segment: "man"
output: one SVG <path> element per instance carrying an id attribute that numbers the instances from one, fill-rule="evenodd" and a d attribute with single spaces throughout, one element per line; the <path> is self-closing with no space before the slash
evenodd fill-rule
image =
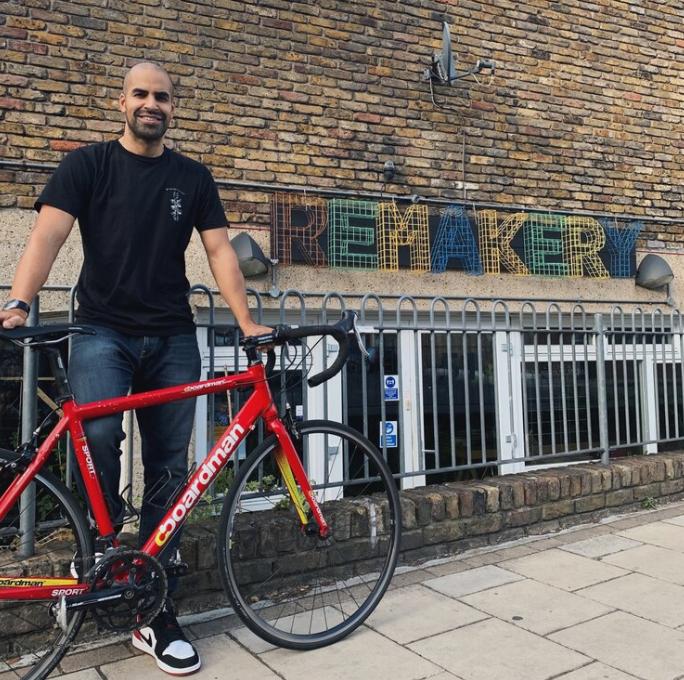
<path id="1" fill-rule="evenodd" d="M 126 122 L 120 139 L 80 148 L 65 157 L 36 202 L 38 217 L 17 268 L 10 297 L 0 314 L 5 329 L 26 323 L 30 303 L 45 282 L 57 254 L 78 218 L 85 256 L 78 284 L 78 321 L 97 327 L 97 335 L 74 337 L 68 377 L 77 402 L 85 402 L 197 380 L 200 374 L 200 358 L 187 293 L 184 254 L 194 227 L 198 230 L 218 287 L 246 336 L 272 331 L 253 322 L 247 304 L 244 281 L 227 234 L 227 221 L 211 174 L 204 166 L 166 148 L 162 142 L 174 114 L 173 85 L 165 70 L 153 63 L 139 63 L 128 71 L 118 103 Z M 164 505 L 185 477 L 194 410 L 193 399 L 142 409 L 136 413 L 141 435 L 145 493 L 141 515 L 140 540 L 144 541 L 164 515 Z M 200 668 L 200 659 L 178 626 L 170 599 L 152 624 L 133 633 L 134 646 L 154 656 L 160 669 L 172 674 L 187 674 Z M 87 422 L 85 430 L 113 519 L 120 524 L 125 511 L 118 493 L 120 470 L 120 444 L 124 437 L 120 414 Z M 175 553 L 176 540 L 164 552 L 165 561 Z M 167 480 L 159 490 L 159 479 Z"/>

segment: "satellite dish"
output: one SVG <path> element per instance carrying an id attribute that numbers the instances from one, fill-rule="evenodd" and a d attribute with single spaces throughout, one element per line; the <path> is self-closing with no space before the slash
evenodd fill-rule
<path id="1" fill-rule="evenodd" d="M 435 80 L 442 84 L 451 84 L 457 80 L 479 73 L 485 69 L 489 70 L 492 77 L 495 69 L 495 64 L 493 60 L 487 59 L 479 59 L 474 67 L 460 73 L 456 72 L 456 65 L 454 56 L 452 50 L 452 44 L 450 31 L 448 23 L 443 21 L 443 26 L 442 47 L 441 51 L 433 54 L 431 68 L 425 71 L 425 77 L 431 81 Z"/>
<path id="2" fill-rule="evenodd" d="M 451 36 L 449 26 L 447 22 L 443 22 L 442 48 L 441 51 L 433 55 L 433 73 L 440 82 L 451 84 L 456 78 L 456 69 L 452 49 Z"/>

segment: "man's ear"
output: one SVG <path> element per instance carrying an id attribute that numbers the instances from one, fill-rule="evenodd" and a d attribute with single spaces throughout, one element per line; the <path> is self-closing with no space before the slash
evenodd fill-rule
<path id="1" fill-rule="evenodd" d="M 118 99 L 120 110 L 122 113 L 125 109 L 125 105 L 124 107 L 125 101 L 125 93 L 121 92 Z"/>

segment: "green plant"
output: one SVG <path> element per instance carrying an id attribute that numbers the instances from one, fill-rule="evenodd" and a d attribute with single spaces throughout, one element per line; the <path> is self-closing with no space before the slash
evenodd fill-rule
<path id="1" fill-rule="evenodd" d="M 657 506 L 657 502 L 655 498 L 650 496 L 645 498 L 641 501 L 641 507 L 645 509 L 655 509 Z"/>
<path id="2" fill-rule="evenodd" d="M 273 489 L 277 484 L 277 480 L 275 476 L 271 475 L 265 475 L 259 480 L 253 480 L 249 482 L 244 486 L 247 491 L 269 491 Z"/>
<path id="3" fill-rule="evenodd" d="M 216 494 L 224 494 L 229 490 L 233 483 L 235 475 L 233 467 L 229 466 L 225 466 L 221 471 L 216 478 L 214 482 L 214 489 Z"/>
<path id="4" fill-rule="evenodd" d="M 188 516 L 188 524 L 195 524 L 214 517 L 220 514 L 220 505 L 209 500 L 206 501 L 202 500 L 193 508 L 191 513 Z"/>

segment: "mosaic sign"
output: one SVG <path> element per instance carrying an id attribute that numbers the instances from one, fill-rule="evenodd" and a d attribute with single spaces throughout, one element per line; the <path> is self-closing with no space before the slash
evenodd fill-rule
<path id="1" fill-rule="evenodd" d="M 644 223 L 638 221 L 609 224 L 584 215 L 479 210 L 456 204 L 431 212 L 426 204 L 413 204 L 403 208 L 393 202 L 321 198 L 279 193 L 272 197 L 272 255 L 284 264 L 299 263 L 343 269 L 393 271 L 405 269 L 418 273 L 460 270 L 473 275 L 506 273 L 556 277 L 627 278 L 635 273 L 635 243 Z"/>

